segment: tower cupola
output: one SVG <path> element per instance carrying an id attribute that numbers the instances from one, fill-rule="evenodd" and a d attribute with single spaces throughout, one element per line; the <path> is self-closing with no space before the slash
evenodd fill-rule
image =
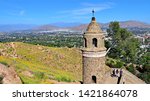
<path id="1" fill-rule="evenodd" d="M 97 32 L 97 34 L 102 32 L 102 31 L 99 26 L 100 25 L 96 22 L 96 18 L 94 17 L 92 17 L 90 24 L 88 26 L 85 34 L 93 33 L 96 34 Z"/>

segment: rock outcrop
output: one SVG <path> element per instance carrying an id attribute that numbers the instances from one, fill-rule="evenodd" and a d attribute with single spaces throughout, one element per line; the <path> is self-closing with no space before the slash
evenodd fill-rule
<path id="1" fill-rule="evenodd" d="M 0 76 L 1 80 L 0 78 L 0 83 L 5 84 L 21 84 L 22 83 L 21 80 L 15 71 L 15 70 L 13 67 L 9 67 L 2 64 L 0 64 Z"/>

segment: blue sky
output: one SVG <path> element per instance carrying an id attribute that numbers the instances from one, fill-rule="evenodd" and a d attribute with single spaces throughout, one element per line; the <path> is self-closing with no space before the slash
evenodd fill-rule
<path id="1" fill-rule="evenodd" d="M 58 22 L 71 22 L 88 23 L 90 20 L 92 15 L 91 12 L 93 8 L 96 11 L 95 15 L 98 21 L 104 23 L 112 21 L 118 21 L 135 20 L 150 23 L 150 0 L 0 0 L 0 24 L 46 24 Z"/>

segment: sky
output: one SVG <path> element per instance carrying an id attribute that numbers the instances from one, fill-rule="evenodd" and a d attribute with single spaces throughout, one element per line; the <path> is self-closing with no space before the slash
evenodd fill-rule
<path id="1" fill-rule="evenodd" d="M 111 21 L 122 21 L 133 20 L 140 21 L 148 23 L 150 23 L 150 0 L 0 0 L 0 24 L 47 24 L 60 22 L 73 23 L 75 22 L 80 23 L 88 23 L 90 20 L 92 16 L 92 11 L 94 8 L 95 12 L 95 16 L 98 22 L 105 23 L 107 23 Z"/>

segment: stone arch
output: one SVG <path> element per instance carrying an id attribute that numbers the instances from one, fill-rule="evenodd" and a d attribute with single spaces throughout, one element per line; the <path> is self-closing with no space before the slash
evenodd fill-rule
<path id="1" fill-rule="evenodd" d="M 93 38 L 92 41 L 93 46 L 96 47 L 97 47 L 97 39 L 95 38 Z"/>
<path id="2" fill-rule="evenodd" d="M 95 75 L 93 75 L 92 78 L 93 83 L 97 83 L 97 79 Z"/>
<path id="3" fill-rule="evenodd" d="M 84 38 L 84 46 L 87 47 L 87 40 L 88 39 Z"/>

